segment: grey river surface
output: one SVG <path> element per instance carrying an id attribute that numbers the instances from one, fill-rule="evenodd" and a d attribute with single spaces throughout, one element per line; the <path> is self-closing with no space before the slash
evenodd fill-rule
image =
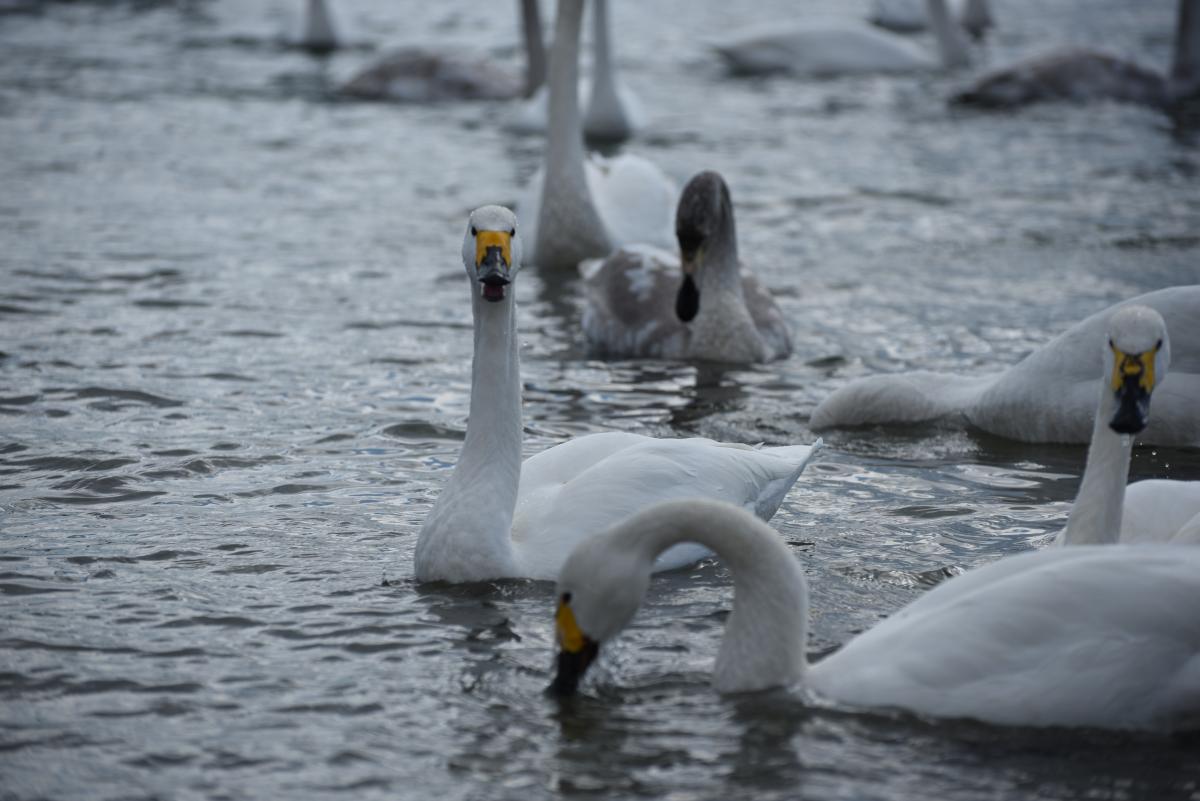
<path id="1" fill-rule="evenodd" d="M 359 47 L 320 61 L 274 42 L 301 1 L 46 3 L 0 21 L 0 799 L 538 799 L 558 797 L 708 799 L 1164 799 L 1200 797 L 1198 738 L 1015 729 L 828 708 L 786 692 L 722 698 L 707 683 L 732 593 L 727 570 L 716 561 L 655 579 L 642 612 L 573 705 L 544 697 L 553 651 L 551 586 L 519 581 L 460 587 L 415 584 L 411 564 L 417 530 L 458 456 L 468 409 L 471 316 L 459 253 L 467 211 L 488 202 L 511 203 L 539 162 L 542 140 L 505 131 L 505 104 L 404 107 L 335 101 L 328 90 L 388 43 L 445 44 L 519 63 L 513 2 L 345 0 L 334 8 Z M 776 292 L 798 345 L 789 360 L 748 370 L 589 359 L 583 347 L 575 281 L 526 270 L 518 280 L 528 454 L 580 433 L 613 429 L 783 444 L 813 440 L 807 421 L 817 401 L 852 376 L 926 368 L 982 375 L 1007 366 L 1081 317 L 1143 291 L 1200 280 L 1200 154 L 1196 139 L 1158 112 L 1125 105 L 1045 106 L 1006 116 L 950 111 L 943 100 L 965 76 L 739 80 L 726 77 L 704 42 L 743 23 L 801 19 L 817 10 L 859 14 L 866 4 L 613 0 L 620 70 L 651 113 L 650 128 L 625 147 L 653 159 L 678 181 L 709 167 L 730 180 L 744 256 Z M 813 590 L 810 653 L 816 659 L 953 573 L 1044 544 L 1065 521 L 1085 455 L 1084 447 L 1025 446 L 949 426 L 834 432 L 773 521 L 805 566 Z M 1061 42 L 1100 44 L 1161 69 L 1169 60 L 1175 0 L 995 0 L 1000 29 L 978 56 L 991 65 Z M 1200 452 L 1137 448 L 1132 475 L 1200 479 Z"/>

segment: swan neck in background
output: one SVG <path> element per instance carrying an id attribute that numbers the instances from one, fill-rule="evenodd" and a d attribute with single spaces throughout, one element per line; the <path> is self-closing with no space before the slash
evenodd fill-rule
<path id="1" fill-rule="evenodd" d="M 942 67 L 946 69 L 955 69 L 968 66 L 970 62 L 969 46 L 963 29 L 949 14 L 945 0 L 926 0 L 926 6 L 931 28 L 936 39 Z"/>
<path id="2" fill-rule="evenodd" d="M 1101 396 L 1095 420 L 1084 473 L 1061 540 L 1061 544 L 1107 544 L 1119 541 L 1125 493 L 1132 451 L 1132 437 L 1124 437 L 1111 430 L 1107 424 L 1114 413 L 1112 394 L 1105 381 L 1101 381 Z"/>
<path id="3" fill-rule="evenodd" d="M 744 692 L 788 685 L 802 679 L 805 670 L 808 605 L 806 580 L 800 565 L 777 533 L 749 512 L 727 504 L 700 500 L 689 500 L 661 504 L 634 519 L 640 521 L 629 529 L 643 558 L 651 562 L 672 545 L 684 542 L 696 542 L 709 548 L 729 567 L 734 583 L 733 605 L 714 669 L 713 684 L 722 692 Z"/>
<path id="4" fill-rule="evenodd" d="M 1200 91 L 1200 0 L 1180 0 L 1179 4 L 1173 60 L 1168 82 L 1170 95 L 1174 99 L 1182 99 Z"/>
<path id="5" fill-rule="evenodd" d="M 698 282 L 702 295 L 706 292 L 733 292 L 740 298 L 742 294 L 742 283 L 739 266 L 736 224 L 731 201 L 728 195 L 723 193 L 717 224 L 705 243 L 704 265 L 698 276 Z"/>
<path id="6" fill-rule="evenodd" d="M 546 55 L 542 32 L 542 25 L 538 0 L 518 0 L 520 5 L 520 14 L 522 22 L 522 33 L 526 51 L 527 63 L 524 97 L 530 98 L 546 80 Z"/>
<path id="7" fill-rule="evenodd" d="M 308 0 L 307 4 L 302 43 L 305 47 L 317 49 L 333 49 L 337 47 L 337 38 L 332 21 L 324 0 Z"/>

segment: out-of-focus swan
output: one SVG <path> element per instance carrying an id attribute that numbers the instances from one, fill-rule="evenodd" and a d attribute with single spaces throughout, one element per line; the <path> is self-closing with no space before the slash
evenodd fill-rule
<path id="1" fill-rule="evenodd" d="M 880 27 L 900 33 L 914 33 L 926 30 L 929 26 L 929 18 L 924 0 L 873 0 L 867 18 L 869 22 Z M 982 38 L 988 29 L 994 25 L 994 20 L 987 0 L 951 0 L 949 7 L 951 14 L 967 32 L 977 39 Z"/>
<path id="2" fill-rule="evenodd" d="M 1091 439 L 1102 357 L 1095 344 L 1103 341 L 1111 315 L 1123 306 L 1137 304 L 1152 307 L 1165 321 L 1173 342 L 1172 369 L 1155 393 L 1155 412 L 1138 441 L 1157 445 L 1200 446 L 1200 323 L 1200 285 L 1168 288 L 1148 293 L 1094 314 L 1031 353 L 1016 365 L 999 374 L 967 377 L 921 371 L 859 378 L 838 389 L 817 406 L 810 421 L 814 431 L 841 426 L 912 423 L 942 419 L 962 421 L 1000 436 L 1030 442 L 1086 443 Z"/>
<path id="3" fill-rule="evenodd" d="M 509 576 L 553 580 L 574 546 L 615 522 L 655 502 L 675 498 L 704 497 L 731 501 L 769 520 L 819 445 L 758 448 L 697 438 L 664 440 L 620 431 L 582 436 L 545 450 L 522 463 L 521 390 L 513 283 L 521 267 L 522 246 L 515 216 L 508 209 L 488 205 L 471 213 L 463 243 L 463 258 L 470 285 L 474 323 L 474 348 L 469 423 L 458 463 L 420 531 L 414 555 L 417 580 L 478 581 Z M 703 548 L 685 546 L 662 556 L 658 570 L 684 566 L 705 554 Z"/>
<path id="4" fill-rule="evenodd" d="M 670 179 L 648 160 L 627 153 L 609 159 L 585 156 L 577 97 L 579 36 L 583 11 L 583 0 L 560 0 L 549 76 L 550 114 L 544 166 L 531 180 L 517 206 L 528 238 L 533 244 L 530 261 L 540 268 L 574 270 L 583 259 L 604 256 L 623 245 L 641 243 L 670 249 L 674 247 L 673 223 L 676 189 Z"/>
<path id="5" fill-rule="evenodd" d="M 649 584 L 654 558 L 666 549 L 685 542 L 706 545 L 731 569 L 734 586 L 733 604 L 712 679 L 719 692 L 741 692 L 801 684 L 835 703 L 869 709 L 899 709 L 926 716 L 976 719 L 997 724 L 1031 726 L 1083 726 L 1125 729 L 1182 730 L 1200 726 L 1200 548 L 1167 546 L 1148 548 L 1118 545 L 1047 549 L 1011 556 L 947 580 L 813 666 L 806 660 L 808 593 L 804 571 L 778 535 L 755 517 L 724 503 L 702 500 L 662 503 L 641 512 L 582 544 L 567 560 L 559 576 L 556 621 L 559 652 L 553 690 L 570 695 L 601 647 L 631 621 Z"/>
<path id="6" fill-rule="evenodd" d="M 605 259 L 582 264 L 586 302 L 582 325 L 591 350 L 604 356 L 691 359 L 733 363 L 767 362 L 791 354 L 790 337 L 784 317 L 768 291 L 739 261 L 733 204 L 725 181 L 717 172 L 701 172 L 684 187 L 677 210 L 676 231 L 682 258 L 655 248 L 640 246 L 621 249 Z"/>
<path id="7" fill-rule="evenodd" d="M 938 54 L 933 54 L 903 37 L 883 31 L 858 20 L 850 20 L 794 26 L 776 24 L 732 35 L 713 44 L 734 73 L 751 75 L 785 71 L 796 75 L 828 76 L 881 72 L 905 72 L 943 68 L 950 69 L 964 67 L 970 62 L 968 45 L 962 30 L 949 16 L 944 0 L 926 0 L 928 14 L 938 45 Z"/>
<path id="8" fill-rule="evenodd" d="M 1064 49 L 1021 61 L 1011 66 L 988 73 L 976 81 L 970 88 L 955 95 L 951 102 L 986 108 L 1009 108 L 1045 101 L 1091 101 L 1104 99 L 1166 107 L 1195 97 L 1200 90 L 1200 0 L 1180 0 L 1177 21 L 1173 63 L 1170 74 L 1164 75 L 1133 62 L 1101 52 L 1082 48 Z"/>

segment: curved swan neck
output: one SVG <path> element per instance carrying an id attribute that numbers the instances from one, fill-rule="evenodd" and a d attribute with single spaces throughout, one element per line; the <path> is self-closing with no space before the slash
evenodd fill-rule
<path id="1" fill-rule="evenodd" d="M 316 50 L 333 50 L 339 45 L 332 21 L 324 0 L 308 0 L 306 7 L 306 15 L 302 42 L 304 47 Z"/>
<path id="2" fill-rule="evenodd" d="M 1114 412 L 1112 394 L 1102 380 L 1100 401 L 1097 411 L 1085 468 L 1078 492 L 1070 513 L 1067 526 L 1060 539 L 1062 544 L 1100 544 L 1115 543 L 1119 539 L 1125 493 L 1132 451 L 1132 438 L 1119 435 L 1109 428 L 1108 422 Z"/>
<path id="3" fill-rule="evenodd" d="M 926 0 L 927 14 L 930 21 L 930 25 L 936 39 L 942 65 L 945 69 L 953 69 L 968 66 L 970 62 L 969 48 L 962 28 L 951 18 L 944 0 Z"/>
<path id="4" fill-rule="evenodd" d="M 722 692 L 748 691 L 787 685 L 804 677 L 807 628 L 807 586 L 802 569 L 777 533 L 750 513 L 727 504 L 701 500 L 666 502 L 636 517 L 623 531 L 631 542 L 622 544 L 640 550 L 640 557 L 652 562 L 662 551 L 681 542 L 695 542 L 710 548 L 730 568 L 734 583 L 733 607 L 714 669 L 714 685 Z"/>
<path id="5" fill-rule="evenodd" d="M 538 0 L 519 0 L 522 25 L 522 31 L 527 57 L 527 67 L 524 97 L 530 98 L 545 81 L 546 73 L 546 55 L 542 32 L 542 25 Z"/>
<path id="6" fill-rule="evenodd" d="M 698 283 L 702 293 L 709 291 L 728 291 L 736 293 L 738 297 L 742 297 L 742 285 L 739 267 L 736 225 L 730 197 L 726 189 L 722 187 L 721 204 L 716 226 L 705 242 L 704 267 L 700 272 Z"/>
<path id="7" fill-rule="evenodd" d="M 1180 0 L 1177 21 L 1173 61 L 1169 81 L 1170 93 L 1173 98 L 1184 98 L 1200 90 L 1200 0 Z"/>
<path id="8" fill-rule="evenodd" d="M 421 530 L 416 551 L 416 575 L 419 580 L 477 581 L 517 574 L 510 530 L 520 478 L 522 431 L 518 344 L 514 298 L 511 293 L 507 299 L 493 304 L 482 299 L 473 281 L 474 348 L 469 418 L 464 444 L 452 475 Z"/>

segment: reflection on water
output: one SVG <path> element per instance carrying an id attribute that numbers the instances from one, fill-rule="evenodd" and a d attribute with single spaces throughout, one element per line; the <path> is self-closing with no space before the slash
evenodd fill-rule
<path id="1" fill-rule="evenodd" d="M 293 3 L 216 1 L 203 3 L 40 3 L 0 20 L 0 420 L 1 767 L 6 798 L 259 797 L 543 798 L 577 793 L 619 798 L 1187 797 L 1200 791 L 1195 739 L 1015 730 L 832 708 L 792 692 L 721 698 L 706 683 L 729 606 L 729 572 L 715 561 L 659 577 L 631 631 L 607 649 L 587 693 L 567 705 L 545 696 L 553 645 L 546 583 L 418 587 L 410 576 L 415 534 L 458 456 L 468 411 L 471 318 L 457 256 L 465 213 L 484 202 L 511 202 L 540 159 L 541 139 L 505 133 L 495 106 L 404 108 L 333 101 L 327 92 L 380 46 L 399 41 L 472 41 L 501 58 L 514 58 L 516 29 L 504 13 L 481 16 L 467 4 L 338 3 L 342 22 L 361 46 L 318 61 L 277 44 Z M 702 46 L 707 37 L 746 18 L 794 19 L 792 4 L 614 3 L 621 67 L 652 113 L 651 129 L 630 145 L 682 181 L 705 167 L 725 173 L 737 204 L 742 256 L 773 289 L 792 326 L 797 354 L 782 363 L 746 368 L 590 360 L 581 337 L 576 277 L 523 272 L 518 281 L 527 454 L 581 433 L 611 429 L 778 444 L 812 441 L 806 423 L 816 402 L 847 379 L 884 369 L 993 373 L 1096 309 L 1141 291 L 1197 280 L 1196 141 L 1158 113 L 1128 106 L 1040 107 L 1013 117 L 948 111 L 941 101 L 960 80 L 953 76 L 812 81 L 727 79 Z M 811 578 L 813 659 L 821 656 L 945 578 L 1006 554 L 1042 546 L 1065 521 L 1085 454 L 1077 447 L 1022 445 L 956 426 L 836 431 L 774 519 Z M 1175 4 L 1011 2 L 979 59 L 994 65 L 1068 37 L 1166 64 Z M 1190 451 L 1137 448 L 1132 477 L 1200 478 L 1200 456 Z"/>

